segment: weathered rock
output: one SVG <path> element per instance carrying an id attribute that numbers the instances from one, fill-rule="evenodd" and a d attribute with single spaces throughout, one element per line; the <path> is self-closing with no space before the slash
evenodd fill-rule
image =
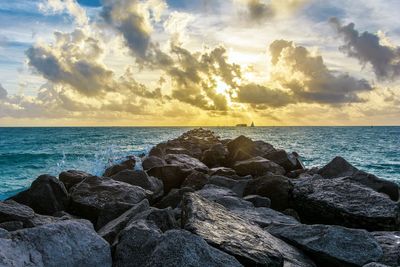
<path id="1" fill-rule="evenodd" d="M 235 170 L 230 168 L 224 167 L 216 167 L 218 168 L 213 168 L 209 170 L 209 173 L 212 177 L 212 175 L 216 175 L 228 177 L 237 175 Z"/>
<path id="2" fill-rule="evenodd" d="M 373 263 L 369 263 L 363 266 L 364 267 L 389 267 L 389 266 L 382 264 L 374 262 Z"/>
<path id="3" fill-rule="evenodd" d="M 280 174 L 281 175 L 285 174 L 285 172 L 284 168 L 273 162 L 261 157 L 255 157 L 243 161 L 239 161 L 235 163 L 233 167 L 237 173 L 238 174 L 243 176 L 246 175 L 252 175 L 253 177 L 257 177 L 265 175 L 268 173 Z"/>
<path id="4" fill-rule="evenodd" d="M 148 175 L 145 171 L 139 170 L 123 170 L 116 174 L 111 177 L 113 179 L 117 181 L 124 182 L 133 185 L 142 187 L 142 188 L 153 192 L 153 197 L 151 198 L 156 199 L 160 198 L 163 194 L 163 185 L 162 181 L 154 177 Z"/>
<path id="5" fill-rule="evenodd" d="M 51 215 L 57 211 L 61 211 L 66 209 L 69 203 L 69 196 L 64 184 L 55 177 L 48 175 L 41 175 L 34 181 L 29 189 L 24 193 L 22 198 L 21 194 L 11 198 L 12 199 L 20 203 L 31 207 L 36 213 L 47 215 Z"/>
<path id="6" fill-rule="evenodd" d="M 142 212 L 150 208 L 149 201 L 146 199 L 136 204 L 130 209 L 125 212 L 117 218 L 111 221 L 101 228 L 98 232 L 99 235 L 111 244 L 113 244 L 114 241 L 119 232 L 125 228 L 128 223 L 133 217 Z"/>
<path id="7" fill-rule="evenodd" d="M 238 195 L 230 189 L 211 184 L 208 184 L 205 186 L 200 190 L 196 192 L 198 194 L 207 199 L 211 201 L 216 201 L 214 200 L 220 199 L 224 197 L 229 196 L 238 197 Z"/>
<path id="8" fill-rule="evenodd" d="M 154 167 L 151 169 L 147 171 L 148 175 L 158 178 L 163 182 L 164 188 L 164 194 L 168 194 L 170 190 L 174 188 L 180 188 L 182 184 L 185 179 L 191 172 L 191 170 L 182 169 L 182 167 L 177 165 L 164 165 L 166 166 L 158 167 Z"/>
<path id="9" fill-rule="evenodd" d="M 154 167 L 161 167 L 167 164 L 164 160 L 156 156 L 147 156 L 149 157 L 145 157 L 142 161 L 142 166 L 144 170 L 148 170 Z"/>
<path id="10" fill-rule="evenodd" d="M 205 266 L 216 267 L 225 266 L 227 267 L 242 266 L 234 257 L 208 245 L 203 239 L 185 230 L 171 230 L 162 235 L 152 253 L 146 266 L 164 266 L 177 267 L 196 266 L 201 267 Z"/>
<path id="11" fill-rule="evenodd" d="M 292 194 L 292 205 L 300 215 L 301 219 L 308 223 L 334 224 L 341 225 L 352 228 L 361 228 L 372 231 L 387 230 L 395 230 L 399 229 L 400 223 L 400 216 L 398 204 L 392 201 L 387 197 L 351 180 L 344 178 L 325 179 L 315 176 L 314 178 L 310 178 L 299 181 L 296 181 Z"/>
<path id="12" fill-rule="evenodd" d="M 243 198 L 243 199 L 250 202 L 256 207 L 264 207 L 269 208 L 271 205 L 271 201 L 269 198 L 256 195 L 248 195 Z"/>
<path id="13" fill-rule="evenodd" d="M 132 219 L 132 221 L 144 220 L 154 222 L 161 231 L 164 232 L 168 230 L 179 228 L 179 226 L 176 220 L 175 219 L 175 215 L 173 211 L 170 207 L 164 209 L 160 209 L 152 207 L 150 209 L 144 210 L 144 211 L 140 213 L 135 215 Z"/>
<path id="14" fill-rule="evenodd" d="M 250 181 L 246 179 L 244 180 L 237 180 L 231 179 L 227 177 L 214 175 L 209 178 L 209 184 L 213 184 L 218 186 L 225 187 L 231 190 L 241 197 L 243 194 L 249 182 Z"/>
<path id="15" fill-rule="evenodd" d="M 0 265 L 3 266 L 60 266 L 72 267 L 77 266 L 111 266 L 112 262 L 110 248 L 106 241 L 99 237 L 93 229 L 86 223 L 79 221 L 63 221 L 54 224 L 50 224 L 33 228 L 10 232 L 6 237 L 0 238 Z"/>
<path id="16" fill-rule="evenodd" d="M 299 158 L 294 155 L 293 153 L 289 154 L 284 150 L 279 150 L 273 151 L 263 156 L 266 158 L 276 163 L 281 166 L 288 172 L 300 169 L 304 169 L 304 166 Z"/>
<path id="17" fill-rule="evenodd" d="M 187 187 L 181 187 L 183 188 L 176 189 L 176 188 L 171 190 L 166 196 L 162 198 L 159 202 L 155 204 L 156 207 L 161 208 L 165 208 L 169 207 L 174 208 L 178 207 L 181 201 L 184 194 L 188 192 L 193 192 L 194 190 L 193 188 Z"/>
<path id="18" fill-rule="evenodd" d="M 383 257 L 376 262 L 390 266 L 400 266 L 400 232 L 373 232 L 371 233 L 376 240 L 379 244 L 383 251 Z"/>
<path id="19" fill-rule="evenodd" d="M 121 182 L 116 181 L 110 178 L 93 176 L 87 178 L 82 182 L 74 187 L 70 190 L 71 196 L 71 213 L 92 221 L 96 225 L 99 216 L 102 211 L 107 210 L 107 205 L 120 203 L 135 204 L 143 200 L 143 199 L 151 197 L 152 193 L 140 187 Z M 115 207 L 110 206 L 114 209 Z"/>
<path id="20" fill-rule="evenodd" d="M 61 172 L 59 175 L 59 179 L 64 185 L 69 192 L 70 188 L 77 184 L 81 182 L 86 178 L 92 176 L 91 174 L 84 172 L 76 170 L 67 170 L 69 171 Z"/>
<path id="21" fill-rule="evenodd" d="M 101 228 L 109 222 L 113 220 L 121 215 L 128 210 L 132 208 L 135 204 L 117 201 L 117 202 L 112 201 L 110 202 L 105 204 L 101 210 L 99 210 L 95 226 L 96 231 L 97 230 Z"/>
<path id="22" fill-rule="evenodd" d="M 166 162 L 171 165 L 175 165 L 179 166 L 183 169 L 195 170 L 200 171 L 207 173 L 208 171 L 208 167 L 203 163 L 199 160 L 188 155 L 184 154 L 167 154 L 165 157 Z"/>
<path id="23" fill-rule="evenodd" d="M 121 171 L 129 169 L 133 170 L 135 166 L 136 162 L 135 157 L 131 156 L 127 158 L 128 159 L 118 164 L 116 164 L 107 168 L 105 171 L 103 176 L 108 177 L 110 177 L 116 174 Z"/>
<path id="24" fill-rule="evenodd" d="M 268 197 L 271 201 L 271 208 L 281 211 L 286 209 L 290 206 L 289 203 L 290 193 L 293 188 L 293 185 L 289 179 L 284 176 L 278 175 L 266 175 L 250 181 L 249 182 L 245 190 L 244 195 L 259 195 L 264 197 Z"/>
<path id="25" fill-rule="evenodd" d="M 258 141 L 254 142 L 250 139 L 244 136 L 240 136 L 228 142 L 226 145 L 229 152 L 228 157 L 229 161 L 232 163 L 249 159 L 255 157 L 265 155 L 265 154 L 274 150 L 273 146 L 269 144 L 262 141 Z"/>
<path id="26" fill-rule="evenodd" d="M 203 186 L 209 182 L 209 175 L 202 172 L 194 171 L 189 175 L 188 175 L 182 184 L 182 187 L 189 187 L 194 189 L 195 190 L 200 190 Z"/>
<path id="27" fill-rule="evenodd" d="M 314 266 L 312 262 L 303 254 L 295 248 L 276 238 L 247 220 L 226 210 L 223 206 L 212 202 L 194 193 L 184 195 L 182 211 L 182 224 L 184 228 L 198 235 L 208 242 L 209 244 L 235 256 L 241 263 L 247 266 L 283 266 L 284 262 L 288 266 Z"/>
<path id="28" fill-rule="evenodd" d="M 339 157 L 335 157 L 334 159 L 318 171 L 318 174 L 325 178 L 337 178 L 342 177 L 351 176 L 359 170 L 353 166 L 344 159 L 345 158 Z"/>
<path id="29" fill-rule="evenodd" d="M 204 152 L 201 161 L 211 168 L 225 165 L 227 161 L 228 153 L 229 153 L 227 149 L 223 144 L 219 143 L 219 144 L 214 145 L 209 149 Z"/>
<path id="30" fill-rule="evenodd" d="M 24 226 L 23 222 L 19 221 L 10 221 L 6 222 L 0 223 L 0 228 L 4 229 L 8 231 L 14 231 L 19 230 L 24 228 Z"/>
<path id="31" fill-rule="evenodd" d="M 382 250 L 371 234 L 364 230 L 351 229 L 339 226 L 325 225 L 313 225 L 295 224 L 297 225 L 281 226 L 283 225 L 275 226 L 273 225 L 266 229 L 275 236 L 284 240 L 308 253 L 313 260 L 318 264 L 329 267 L 342 266 L 362 266 L 370 262 L 377 261 L 382 257 Z"/>
<path id="32" fill-rule="evenodd" d="M 336 157 L 321 169 L 318 172 L 322 177 L 327 178 L 332 178 L 347 177 L 352 180 L 364 185 L 378 192 L 383 193 L 387 195 L 394 201 L 398 201 L 400 194 L 400 187 L 396 183 L 376 177 L 377 176 L 359 170 L 348 162 L 342 157 Z"/>

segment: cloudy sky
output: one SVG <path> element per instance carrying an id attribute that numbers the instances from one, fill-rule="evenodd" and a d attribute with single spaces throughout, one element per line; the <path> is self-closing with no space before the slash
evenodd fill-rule
<path id="1" fill-rule="evenodd" d="M 254 121 L 256 125 L 400 125 L 400 20 L 398 13 L 400 2 L 395 0 L 195 0 L 14 0 L 0 2 L 0 125 L 7 126 L 19 125 L 30 126 L 113 125 L 117 126 L 132 125 L 231 125 Z"/>

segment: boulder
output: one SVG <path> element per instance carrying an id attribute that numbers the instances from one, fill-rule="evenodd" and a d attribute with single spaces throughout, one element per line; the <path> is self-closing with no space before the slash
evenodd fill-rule
<path id="1" fill-rule="evenodd" d="M 146 156 L 142 161 L 142 166 L 144 170 L 148 170 L 154 167 L 161 167 L 167 164 L 163 159 L 156 156 Z"/>
<path id="2" fill-rule="evenodd" d="M 129 169 L 133 170 L 135 166 L 136 162 L 134 155 L 129 157 L 127 157 L 127 159 L 123 161 L 122 162 L 111 166 L 106 169 L 103 176 L 108 177 L 110 177 L 114 175 L 123 170 Z"/>
<path id="3" fill-rule="evenodd" d="M 139 170 L 124 170 L 110 177 L 114 180 L 127 183 L 133 185 L 142 187 L 142 188 L 153 192 L 153 199 L 157 199 L 163 196 L 163 185 L 162 181 L 154 177 L 148 175 L 145 171 Z"/>
<path id="4" fill-rule="evenodd" d="M 164 232 L 168 230 L 179 228 L 179 226 L 176 220 L 175 219 L 175 215 L 173 211 L 170 207 L 164 209 L 160 209 L 152 207 L 149 209 L 145 210 L 142 212 L 137 214 L 133 217 L 131 221 L 133 221 L 144 220 L 153 222 L 162 232 Z"/>
<path id="5" fill-rule="evenodd" d="M 203 186 L 209 182 L 209 175 L 202 172 L 194 171 L 192 173 L 188 175 L 182 184 L 182 187 L 189 187 L 194 189 L 195 190 L 200 190 Z"/>
<path id="6" fill-rule="evenodd" d="M 213 184 L 221 187 L 225 187 L 231 190 L 241 197 L 243 194 L 249 182 L 250 181 L 246 179 L 244 180 L 237 180 L 231 179 L 227 177 L 214 175 L 209 178 L 209 184 Z"/>
<path id="7" fill-rule="evenodd" d="M 208 171 L 208 167 L 203 163 L 199 160 L 188 155 L 184 154 L 167 154 L 164 158 L 167 163 L 168 164 L 180 166 L 183 169 L 195 170 L 200 171 L 207 173 Z"/>
<path id="8" fill-rule="evenodd" d="M 248 138 L 242 135 L 234 139 L 229 141 L 226 145 L 229 153 L 228 156 L 229 161 L 232 163 L 249 159 L 254 157 L 261 156 L 265 155 L 266 153 L 274 151 L 273 146 L 269 144 L 262 141 L 255 141 L 255 142 Z"/>
<path id="9" fill-rule="evenodd" d="M 353 166 L 343 158 L 341 157 L 335 157 L 334 159 L 318 171 L 318 174 L 325 178 L 337 178 L 342 177 L 351 176 L 359 170 Z"/>
<path id="10" fill-rule="evenodd" d="M 19 230 L 24 228 L 24 226 L 23 222 L 19 221 L 8 221 L 6 222 L 0 223 L 0 228 L 1 228 L 8 231 L 14 231 Z"/>
<path id="11" fill-rule="evenodd" d="M 176 188 L 171 190 L 166 196 L 162 198 L 159 202 L 155 204 L 156 207 L 161 208 L 165 208 L 169 207 L 174 208 L 178 207 L 181 201 L 184 194 L 188 192 L 193 192 L 194 190 L 193 188 L 187 187 L 181 187 L 183 188 L 176 189 Z"/>
<path id="12" fill-rule="evenodd" d="M 194 193 L 189 193 L 184 196 L 182 207 L 182 224 L 184 228 L 201 237 L 208 243 L 214 247 L 218 248 L 225 252 L 232 255 L 245 266 L 284 266 L 315 266 L 303 253 L 298 250 L 273 236 L 247 220 L 229 211 L 219 204 L 210 201 Z"/>
<path id="13" fill-rule="evenodd" d="M 36 212 L 40 214 L 48 215 L 52 215 L 56 212 L 64 210 L 68 207 L 69 201 L 69 196 L 64 184 L 55 177 L 48 175 L 41 175 L 32 183 L 30 188 L 25 192 L 10 198 L 22 204 L 29 206 Z"/>
<path id="14" fill-rule="evenodd" d="M 140 187 L 131 185 L 123 182 L 119 182 L 107 177 L 99 177 L 94 176 L 86 178 L 83 182 L 73 187 L 70 191 L 71 195 L 71 205 L 70 209 L 71 213 L 92 221 L 96 225 L 99 216 L 101 212 L 106 212 L 110 209 L 115 209 L 115 205 L 119 203 L 136 204 L 144 199 L 152 196 L 152 192 L 146 190 Z M 128 205 L 124 205 L 125 209 L 121 213 L 131 207 Z"/>
<path id="15" fill-rule="evenodd" d="M 258 195 L 264 197 L 268 197 L 271 201 L 271 208 L 281 211 L 285 210 L 289 207 L 290 193 L 293 189 L 293 185 L 291 181 L 287 177 L 279 175 L 273 175 L 269 174 L 250 181 L 249 181 L 243 195 Z"/>
<path id="16" fill-rule="evenodd" d="M 379 245 L 370 233 L 364 230 L 352 229 L 339 226 L 325 225 L 313 225 L 295 224 L 297 225 L 279 226 L 273 225 L 267 228 L 268 232 L 281 239 L 305 251 L 315 262 L 321 266 L 331 267 L 342 266 L 362 266 L 370 262 L 377 261 L 382 257 L 382 250 Z"/>
<path id="17" fill-rule="evenodd" d="M 163 182 L 164 188 L 164 194 L 168 194 L 171 189 L 176 188 L 180 188 L 182 184 L 185 179 L 191 172 L 191 170 L 182 169 L 182 167 L 177 165 L 164 165 L 166 166 L 158 167 L 154 167 L 151 169 L 147 171 L 148 175 L 155 177 L 159 179 Z"/>
<path id="18" fill-rule="evenodd" d="M 216 168 L 212 168 L 209 170 L 209 174 L 212 176 L 213 175 L 218 175 L 228 177 L 233 176 L 237 176 L 236 171 L 233 169 L 225 167 L 218 167 Z"/>
<path id="19" fill-rule="evenodd" d="M 383 257 L 376 262 L 390 266 L 400 266 L 400 232 L 371 232 L 372 235 L 378 243 L 382 249 L 383 251 Z"/>
<path id="20" fill-rule="evenodd" d="M 201 161 L 209 167 L 211 168 L 213 167 L 217 167 L 225 165 L 227 160 L 228 153 L 229 153 L 227 149 L 223 144 L 219 143 L 219 144 L 214 145 L 209 149 L 204 152 Z"/>
<path id="21" fill-rule="evenodd" d="M 88 223 L 81 221 L 63 221 L 57 223 L 11 232 L 6 236 L 0 238 L 0 266 L 64 266 L 68 267 L 81 266 L 112 266 L 111 252 L 108 243 L 96 234 L 92 227 Z"/>
<path id="22" fill-rule="evenodd" d="M 209 245 L 201 238 L 185 230 L 170 230 L 163 234 L 160 238 L 155 248 L 152 252 L 148 262 L 146 266 L 162 266 L 179 267 L 194 266 L 201 267 L 205 266 L 212 267 L 220 267 L 224 266 L 229 267 L 242 266 L 234 257 L 215 248 Z"/>
<path id="23" fill-rule="evenodd" d="M 302 164 L 301 160 L 292 153 L 288 154 L 285 150 L 279 149 L 280 150 L 273 151 L 263 156 L 265 157 L 265 158 L 274 162 L 281 166 L 288 172 L 300 169 L 305 169 L 304 165 Z"/>
<path id="24" fill-rule="evenodd" d="M 91 174 L 84 172 L 76 170 L 67 170 L 69 171 L 61 172 L 59 175 L 59 179 L 64 185 L 69 192 L 70 188 L 77 184 L 81 182 L 86 178 L 92 176 Z"/>
<path id="25" fill-rule="evenodd" d="M 140 202 L 125 212 L 117 218 L 109 222 L 101 228 L 98 232 L 99 235 L 111 244 L 113 244 L 114 241 L 119 232 L 125 228 L 128 223 L 133 217 L 142 212 L 150 208 L 149 201 L 146 199 Z"/>
<path id="26" fill-rule="evenodd" d="M 118 201 L 115 202 L 113 201 L 104 204 L 103 208 L 99 211 L 96 222 L 95 227 L 96 231 L 97 230 L 101 228 L 109 222 L 113 220 L 118 217 L 126 211 L 132 208 L 135 204 Z"/>
<path id="27" fill-rule="evenodd" d="M 285 172 L 284 168 L 273 162 L 261 157 L 255 157 L 243 161 L 239 161 L 235 163 L 233 167 L 237 173 L 238 174 L 243 176 L 246 175 L 252 175 L 253 177 L 257 177 L 265 175 L 268 173 L 280 174 L 281 175 L 285 174 Z"/>
<path id="28" fill-rule="evenodd" d="M 394 182 L 378 178 L 374 175 L 359 170 L 348 162 L 342 157 L 336 157 L 321 169 L 317 172 L 323 177 L 328 179 L 332 178 L 347 177 L 376 191 L 387 195 L 394 201 L 398 201 L 400 194 L 400 187 Z"/>
<path id="29" fill-rule="evenodd" d="M 302 180 L 296 180 L 291 197 L 292 205 L 299 214 L 302 220 L 308 223 L 335 224 L 353 228 L 360 228 L 372 231 L 376 231 L 385 230 L 389 231 L 399 229 L 400 223 L 400 219 L 399 206 L 383 194 L 378 193 L 371 189 L 349 179 L 343 178 L 324 179 L 318 176 L 313 176 L 315 177 Z"/>
<path id="30" fill-rule="evenodd" d="M 243 198 L 243 199 L 250 202 L 256 207 L 264 207 L 269 208 L 271 205 L 271 201 L 269 198 L 256 195 L 248 195 Z"/>

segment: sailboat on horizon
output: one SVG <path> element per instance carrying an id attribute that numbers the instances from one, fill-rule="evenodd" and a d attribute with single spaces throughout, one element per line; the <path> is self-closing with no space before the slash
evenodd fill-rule
<path id="1" fill-rule="evenodd" d="M 254 122 L 252 122 L 250 127 L 255 127 Z"/>

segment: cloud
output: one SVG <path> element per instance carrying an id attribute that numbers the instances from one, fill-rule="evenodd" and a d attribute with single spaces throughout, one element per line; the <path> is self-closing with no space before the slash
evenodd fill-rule
<path id="1" fill-rule="evenodd" d="M 378 79 L 394 79 L 399 77 L 400 73 L 400 47 L 387 45 L 377 34 L 366 32 L 361 33 L 355 29 L 355 24 L 351 23 L 343 26 L 337 18 L 331 18 L 330 22 L 335 28 L 339 34 L 343 37 L 344 45 L 340 47 L 340 50 L 349 56 L 357 59 L 364 65 L 368 63 L 372 65 L 375 74 Z"/>
<path id="2" fill-rule="evenodd" d="M 82 26 L 88 24 L 88 18 L 85 11 L 76 1 L 77 0 L 43 0 L 43 1 L 39 3 L 39 10 L 45 13 L 52 14 L 56 14 L 66 12 L 72 16 L 77 24 Z"/>
<path id="3" fill-rule="evenodd" d="M 132 52 L 132 54 L 140 59 L 145 59 L 146 55 L 151 43 L 151 34 L 153 31 L 153 22 L 159 22 L 162 12 L 166 9 L 167 5 L 164 0 L 151 0 L 143 2 L 138 0 L 122 0 L 118 1 L 110 0 L 104 0 L 103 3 L 102 16 L 108 24 L 122 34 L 126 44 Z"/>
<path id="4" fill-rule="evenodd" d="M 6 89 L 0 84 L 0 100 L 8 98 L 7 97 L 8 93 Z"/>
<path id="5" fill-rule="evenodd" d="M 290 15 L 297 11 L 307 4 L 311 0 L 273 0 L 269 1 L 261 0 L 233 0 L 241 5 L 246 5 L 246 11 L 247 17 L 251 20 L 256 22 L 260 22 L 281 16 L 285 16 Z"/>
<path id="6" fill-rule="evenodd" d="M 357 102 L 363 101 L 358 94 L 363 92 L 367 92 L 373 89 L 371 85 L 364 79 L 357 79 L 346 73 L 331 71 L 325 64 L 321 56 L 310 53 L 305 47 L 297 46 L 292 42 L 284 40 L 276 40 L 270 46 L 271 61 L 272 67 L 271 76 L 273 81 L 283 87 L 289 90 L 297 102 L 312 102 L 330 104 L 337 104 Z"/>
<path id="7" fill-rule="evenodd" d="M 252 105 L 256 108 L 264 109 L 268 107 L 280 107 L 285 106 L 293 102 L 291 95 L 281 90 L 276 90 L 268 88 L 265 86 L 253 83 L 249 83 L 239 87 L 238 94 L 236 101 L 243 103 L 247 103 Z"/>

